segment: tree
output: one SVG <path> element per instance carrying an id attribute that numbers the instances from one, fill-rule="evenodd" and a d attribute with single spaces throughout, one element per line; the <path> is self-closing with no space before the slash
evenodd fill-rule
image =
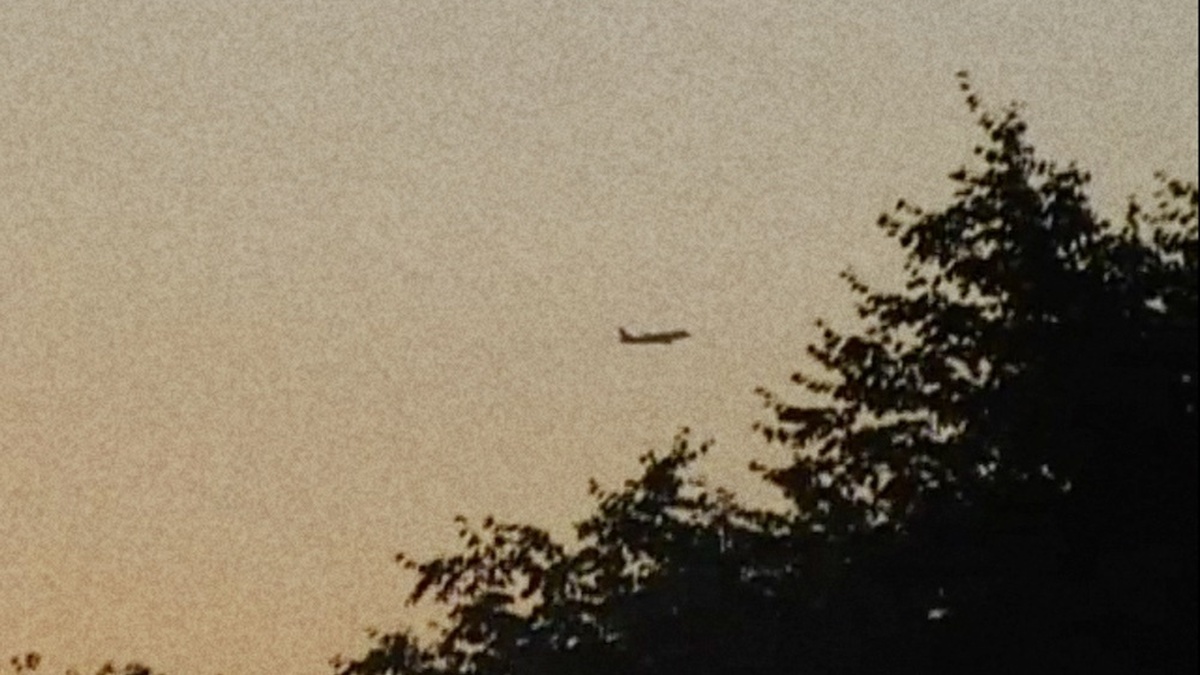
<path id="1" fill-rule="evenodd" d="M 94 675 L 155 675 L 154 671 L 141 663 L 132 662 L 122 666 L 117 666 L 110 661 L 94 671 Z M 9 665 L 13 672 L 17 674 L 37 672 L 43 662 L 43 656 L 37 652 L 27 652 L 9 658 Z M 66 675 L 80 675 L 80 671 L 73 669 L 66 670 Z"/>
<path id="2" fill-rule="evenodd" d="M 905 288 L 877 291 L 851 273 L 845 278 L 859 296 L 860 327 L 842 331 L 826 326 L 822 340 L 808 349 L 818 372 L 794 376 L 813 402 L 797 405 L 762 391 L 775 419 L 758 427 L 791 455 L 783 466 L 754 467 L 792 501 L 785 514 L 752 510 L 691 478 L 690 467 L 704 450 L 682 433 L 666 456 L 645 455 L 642 475 L 614 493 L 594 488 L 596 512 L 577 527 L 574 545 L 559 544 L 538 528 L 485 520 L 480 529 L 461 524 L 462 552 L 425 561 L 402 560 L 419 578 L 409 600 L 431 599 L 447 609 L 447 622 L 426 644 L 409 633 L 373 634 L 377 644 L 363 659 L 338 661 L 341 675 L 553 673 L 645 673 L 1104 672 L 1194 672 L 1196 659 L 1196 481 L 1197 188 L 1165 177 L 1153 210 L 1132 204 L 1122 227 L 1100 219 L 1088 205 L 1086 172 L 1043 160 L 1034 152 L 1017 109 L 984 111 L 964 75 L 960 84 L 984 134 L 976 165 L 950 174 L 958 187 L 952 205 L 930 213 L 903 202 L 879 224 L 907 253 Z"/>
<path id="3" fill-rule="evenodd" d="M 883 655 L 861 649 L 870 641 L 856 635 L 892 628 L 870 618 L 880 615 L 877 596 L 867 586 L 848 582 L 840 558 L 851 545 L 808 521 L 740 507 L 728 492 L 708 489 L 690 470 L 709 445 L 693 446 L 685 428 L 665 455 L 650 452 L 641 458 L 643 473 L 614 492 L 591 486 L 597 505 L 594 514 L 576 526 L 577 540 L 569 549 L 536 527 L 486 520 L 476 529 L 459 519 L 462 552 L 425 561 L 397 558 L 419 577 L 408 601 L 430 598 L 447 609 L 447 622 L 430 643 L 423 643 L 410 632 L 368 633 L 377 644 L 359 659 L 333 659 L 340 675 L 547 674 L 584 675 L 682 673 L 701 675 L 791 673 L 790 664 L 807 663 L 805 672 L 826 673 L 878 670 Z"/>
<path id="4" fill-rule="evenodd" d="M 770 579 L 755 579 L 754 570 L 769 573 L 770 565 L 747 554 L 761 551 L 761 542 L 779 538 L 769 518 L 738 507 L 726 493 L 706 490 L 700 481 L 687 475 L 688 468 L 708 447 L 693 447 L 685 429 L 665 456 L 649 453 L 642 458 L 643 474 L 617 491 L 591 490 L 598 504 L 594 515 L 577 525 L 578 544 L 570 550 L 536 527 L 485 520 L 479 529 L 460 521 L 463 552 L 423 562 L 398 557 L 420 577 L 409 599 L 414 603 L 428 596 L 448 607 L 448 623 L 432 645 L 422 645 L 409 633 L 373 634 L 377 645 L 361 660 L 335 660 L 343 675 L 466 673 L 558 673 L 571 674 L 691 672 L 756 672 L 752 661 L 770 657 L 735 643 L 748 626 L 771 632 L 770 617 L 760 612 L 773 605 Z"/>
<path id="5" fill-rule="evenodd" d="M 805 512 L 839 500 L 859 504 L 863 525 L 896 536 L 888 573 L 925 596 L 918 606 L 941 616 L 939 654 L 947 672 L 1183 672 L 1196 669 L 1196 501 L 1197 186 L 1163 178 L 1158 205 L 1149 214 L 1133 203 L 1122 228 L 1096 217 L 1084 192 L 1090 177 L 1072 165 L 1063 169 L 1036 156 L 1015 106 L 997 116 L 981 110 L 964 76 L 962 85 L 988 141 L 975 149 L 983 166 L 951 174 L 959 186 L 953 206 L 929 213 L 903 202 L 879 222 L 908 252 L 906 289 L 881 293 L 849 274 L 864 327 L 850 334 L 826 328 L 822 343 L 809 349 L 822 372 L 818 378 L 798 373 L 795 380 L 826 403 L 793 407 L 765 393 L 778 418 L 763 433 L 798 450 L 794 463 L 764 471 Z"/>

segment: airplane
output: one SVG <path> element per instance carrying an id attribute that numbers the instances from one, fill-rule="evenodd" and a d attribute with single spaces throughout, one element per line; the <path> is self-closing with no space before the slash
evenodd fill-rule
<path id="1" fill-rule="evenodd" d="M 637 335 L 629 334 L 623 327 L 619 329 L 619 338 L 621 343 L 634 344 L 670 344 L 674 341 L 690 337 L 690 333 L 684 330 L 675 331 L 660 333 L 648 333 Z"/>

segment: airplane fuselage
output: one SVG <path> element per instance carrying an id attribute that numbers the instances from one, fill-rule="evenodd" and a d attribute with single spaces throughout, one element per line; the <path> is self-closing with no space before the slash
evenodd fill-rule
<path id="1" fill-rule="evenodd" d="M 672 342 L 690 337 L 690 332 L 682 330 L 658 333 L 647 333 L 636 335 L 628 333 L 624 328 L 619 328 L 619 338 L 621 343 L 632 344 L 671 344 Z"/>

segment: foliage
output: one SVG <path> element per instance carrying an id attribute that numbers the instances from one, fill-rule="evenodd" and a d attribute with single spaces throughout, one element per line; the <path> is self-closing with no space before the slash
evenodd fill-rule
<path id="1" fill-rule="evenodd" d="M 123 666 L 117 666 L 112 662 L 108 662 L 94 671 L 94 675 L 155 675 L 154 671 L 148 667 L 136 662 L 128 663 Z M 15 674 L 32 673 L 38 671 L 43 662 L 43 656 L 37 652 L 29 652 L 9 658 L 9 665 Z M 65 675 L 83 675 L 80 670 L 68 669 Z"/>
<path id="2" fill-rule="evenodd" d="M 761 594 L 763 585 L 752 577 L 754 561 L 745 557 L 770 524 L 739 508 L 723 492 L 709 493 L 698 480 L 685 476 L 687 469 L 708 447 L 694 448 L 684 432 L 665 456 L 644 455 L 642 476 L 613 493 L 592 485 L 597 513 L 577 526 L 578 546 L 570 551 L 537 528 L 485 520 L 479 529 L 460 521 L 464 552 L 420 563 L 399 557 L 420 579 L 409 599 L 414 603 L 428 596 L 449 607 L 449 622 L 433 645 L 423 647 L 409 634 L 376 635 L 377 646 L 363 659 L 338 663 L 345 675 L 392 673 L 589 673 L 712 672 L 699 659 L 697 645 L 719 646 L 742 619 L 764 624 L 764 617 L 740 616 L 734 597 Z M 762 606 L 764 598 L 739 603 L 746 608 Z M 721 622 L 711 621 L 720 609 L 728 613 Z M 709 620 L 692 624 L 687 618 L 703 615 Z"/>
<path id="3" fill-rule="evenodd" d="M 461 522 L 462 552 L 425 561 L 400 560 L 419 576 L 410 601 L 431 600 L 447 609 L 447 622 L 428 643 L 410 633 L 374 634 L 375 646 L 361 659 L 336 662 L 341 675 L 688 673 L 1057 672 L 1194 672 L 1196 663 L 1196 500 L 1197 188 L 1165 177 L 1154 209 L 1132 205 L 1121 227 L 1098 218 L 1085 196 L 1090 176 L 1073 165 L 1061 167 L 1036 155 L 1017 109 L 985 111 L 964 76 L 960 84 L 984 134 L 976 165 L 950 174 L 958 189 L 950 207 L 928 212 L 903 202 L 879 224 L 907 253 L 905 288 L 880 292 L 850 273 L 862 326 L 845 332 L 826 325 L 822 340 L 808 349 L 817 371 L 794 376 L 811 403 L 795 406 L 764 390 L 775 419 L 758 427 L 792 456 L 783 466 L 757 467 L 794 505 L 786 514 L 751 510 L 691 478 L 690 467 L 702 452 L 682 433 L 668 454 L 644 456 L 642 475 L 614 493 L 594 488 L 595 514 L 577 526 L 577 541 L 567 547 L 536 527 L 485 521 L 479 529 Z"/>
<path id="4" fill-rule="evenodd" d="M 848 274 L 865 327 L 849 335 L 826 327 L 823 341 L 809 350 L 823 371 L 819 378 L 798 373 L 794 380 L 827 403 L 814 406 L 790 406 L 765 393 L 778 421 L 763 432 L 797 449 L 796 462 L 763 472 L 806 513 L 845 500 L 861 506 L 862 524 L 903 534 L 890 564 L 943 620 L 939 657 L 949 670 L 1133 672 L 1158 667 L 1173 670 L 1195 663 L 1197 238 L 1197 187 L 1164 178 L 1152 213 L 1132 204 L 1123 227 L 1115 227 L 1093 214 L 1084 191 L 1090 176 L 1073 166 L 1061 168 L 1036 156 L 1015 107 L 996 117 L 984 111 L 978 119 L 990 142 L 975 149 L 984 166 L 951 174 L 959 186 L 953 206 L 931 214 L 902 202 L 879 222 L 908 252 L 906 289 L 880 293 Z M 970 92 L 967 103 L 978 113 L 978 99 Z"/>

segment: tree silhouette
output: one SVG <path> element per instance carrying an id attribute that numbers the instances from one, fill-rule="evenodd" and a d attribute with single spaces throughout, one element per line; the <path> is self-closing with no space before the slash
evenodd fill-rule
<path id="1" fill-rule="evenodd" d="M 427 596 L 447 606 L 449 622 L 432 645 L 422 646 L 408 633 L 375 635 L 378 645 L 360 660 L 336 662 L 344 675 L 395 673 L 594 673 L 725 672 L 717 666 L 731 655 L 752 659 L 755 653 L 727 647 L 747 622 L 770 630 L 769 617 L 760 613 L 772 600 L 763 592 L 770 587 L 746 573 L 762 563 L 745 555 L 761 548 L 759 540 L 777 538 L 767 518 L 738 507 L 725 493 L 709 491 L 686 470 L 708 446 L 693 447 L 685 431 L 666 455 L 645 454 L 642 475 L 614 493 L 592 486 L 597 512 L 577 526 L 578 546 L 569 550 L 535 527 L 485 520 L 479 529 L 460 521 L 463 552 L 422 563 L 399 558 L 420 576 L 410 598 L 413 603 Z"/>
<path id="2" fill-rule="evenodd" d="M 94 675 L 156 675 L 152 669 L 140 663 L 134 662 L 128 663 L 123 666 L 118 666 L 109 661 L 94 671 Z M 14 674 L 33 673 L 37 672 L 43 663 L 43 658 L 40 653 L 31 651 L 10 658 L 8 664 Z M 81 671 L 73 668 L 67 670 L 65 675 L 84 675 Z"/>
<path id="3" fill-rule="evenodd" d="M 854 501 L 866 523 L 897 541 L 888 567 L 936 616 L 938 663 L 951 672 L 1180 672 L 1196 670 L 1196 500 L 1197 186 L 1163 178 L 1158 205 L 1149 214 L 1133 203 L 1121 228 L 1096 217 L 1083 191 L 1090 177 L 1072 165 L 1063 169 L 1036 156 L 1015 106 L 997 116 L 983 111 L 964 76 L 961 83 L 988 141 L 975 149 L 983 166 L 950 175 L 959 185 L 953 206 L 930 214 L 903 202 L 879 223 L 908 251 L 907 282 L 902 292 L 878 292 L 848 274 L 865 327 L 848 335 L 826 327 L 822 343 L 809 350 L 822 371 L 817 378 L 799 373 L 794 380 L 827 404 L 790 407 L 764 392 L 778 419 L 763 432 L 801 451 L 795 463 L 763 472 L 805 512 L 832 500 Z"/>
<path id="4" fill-rule="evenodd" d="M 1162 177 L 1157 205 L 1147 210 L 1134 203 L 1119 227 L 1095 215 L 1085 194 L 1090 176 L 1073 165 L 1061 167 L 1036 155 L 1016 107 L 986 111 L 961 73 L 967 103 L 983 133 L 975 164 L 950 174 L 958 187 L 952 205 L 930 213 L 902 201 L 878 223 L 907 253 L 905 286 L 878 291 L 848 272 L 862 325 L 845 331 L 826 326 L 822 340 L 809 348 L 816 372 L 795 375 L 809 402 L 798 406 L 762 390 L 774 418 L 758 428 L 791 455 L 785 465 L 754 467 L 789 498 L 792 507 L 782 514 L 750 509 L 693 479 L 690 466 L 707 449 L 681 434 L 668 454 L 643 456 L 643 473 L 616 491 L 592 490 L 597 507 L 568 546 L 530 525 L 461 522 L 462 552 L 425 561 L 400 560 L 418 575 L 410 601 L 429 599 L 446 608 L 447 620 L 428 642 L 408 633 L 372 634 L 376 644 L 363 658 L 334 662 L 341 675 L 685 673 L 1074 672 L 1194 672 L 1196 668 L 1196 568 L 1197 186 Z"/>

